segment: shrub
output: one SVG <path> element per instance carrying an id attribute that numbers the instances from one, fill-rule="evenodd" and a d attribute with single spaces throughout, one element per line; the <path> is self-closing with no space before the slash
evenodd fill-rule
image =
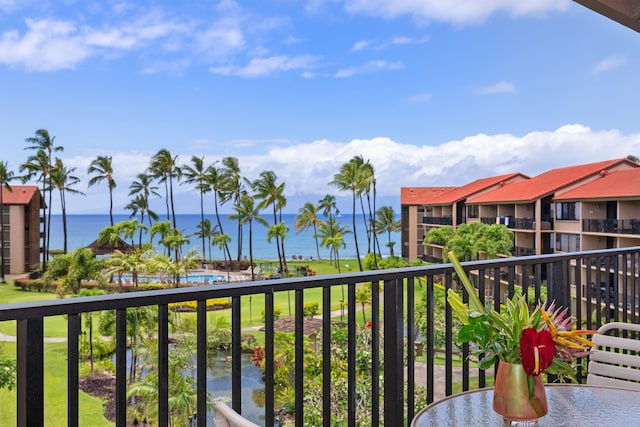
<path id="1" fill-rule="evenodd" d="M 224 298 L 216 298 L 214 299 L 210 299 L 206 301 L 207 310 L 216 310 L 228 308 L 229 304 L 228 299 Z M 175 303 L 169 304 L 169 309 L 172 310 L 176 308 L 180 311 L 197 311 L 197 301 L 186 301 L 181 303 Z"/>
<path id="2" fill-rule="evenodd" d="M 277 306 L 274 306 L 273 314 L 274 316 L 274 320 L 278 320 L 280 318 L 281 314 L 281 308 Z M 265 320 L 265 312 L 264 308 L 261 312 L 262 319 L 263 323 Z"/>
<path id="3" fill-rule="evenodd" d="M 319 303 L 317 302 L 311 302 L 309 303 L 305 303 L 304 305 L 303 312 L 304 316 L 309 316 L 311 317 L 318 314 L 319 307 Z"/>

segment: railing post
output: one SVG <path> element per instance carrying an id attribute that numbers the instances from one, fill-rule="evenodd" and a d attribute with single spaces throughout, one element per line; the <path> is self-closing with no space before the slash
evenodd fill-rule
<path id="1" fill-rule="evenodd" d="M 564 307 L 569 310 L 568 314 L 570 314 L 571 306 L 570 296 L 569 275 L 568 269 L 569 263 L 568 261 L 560 261 L 547 264 L 547 279 L 548 283 L 547 290 L 547 304 L 555 300 L 556 307 Z"/>
<path id="2" fill-rule="evenodd" d="M 43 317 L 22 319 L 17 321 L 17 427 L 36 427 L 44 425 L 44 387 L 43 374 L 44 370 L 43 347 Z"/>
<path id="3" fill-rule="evenodd" d="M 404 342 L 403 305 L 403 294 L 402 279 L 385 281 L 384 288 L 384 420 L 384 424 L 390 426 L 399 426 L 404 425 L 404 405 L 403 400 L 404 384 L 403 353 Z"/>

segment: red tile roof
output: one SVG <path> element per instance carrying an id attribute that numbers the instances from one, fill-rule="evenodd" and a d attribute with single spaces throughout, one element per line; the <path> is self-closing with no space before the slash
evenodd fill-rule
<path id="1" fill-rule="evenodd" d="M 554 169 L 550 170 L 530 179 L 507 184 L 500 188 L 482 195 L 467 200 L 467 204 L 484 203 L 495 203 L 525 201 L 530 202 L 551 194 L 562 188 L 577 183 L 586 178 L 598 174 L 604 170 L 609 170 L 615 167 L 638 167 L 637 164 L 626 159 L 616 159 L 606 161 Z"/>
<path id="2" fill-rule="evenodd" d="M 450 205 L 454 203 L 465 199 L 477 193 L 490 189 L 491 187 L 510 182 L 528 179 L 528 177 L 520 173 L 512 173 L 508 174 L 478 179 L 470 183 L 442 194 L 428 203 L 432 205 Z"/>
<path id="3" fill-rule="evenodd" d="M 640 198 L 640 168 L 634 168 L 636 169 L 622 170 L 602 174 L 600 178 L 555 197 L 554 200 L 599 199 Z"/>
<path id="4" fill-rule="evenodd" d="M 25 186 L 19 185 L 10 185 L 12 189 L 11 193 L 4 186 L 2 189 L 3 204 L 10 205 L 28 205 L 34 196 L 34 195 L 38 194 L 38 187 L 29 185 Z"/>
<path id="5" fill-rule="evenodd" d="M 458 187 L 401 187 L 401 205 L 421 205 L 430 203 L 430 201 L 448 191 L 456 189 Z"/>

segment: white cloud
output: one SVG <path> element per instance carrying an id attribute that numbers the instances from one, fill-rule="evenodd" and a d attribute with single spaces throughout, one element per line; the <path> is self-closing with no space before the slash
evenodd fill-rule
<path id="1" fill-rule="evenodd" d="M 285 55 L 268 57 L 254 58 L 244 67 L 240 68 L 231 66 L 213 67 L 209 70 L 214 74 L 229 75 L 234 75 L 244 77 L 256 77 L 268 75 L 282 71 L 303 70 L 313 69 L 321 58 L 317 56 L 306 55 L 294 57 L 290 57 Z"/>
<path id="2" fill-rule="evenodd" d="M 23 66 L 30 71 L 54 71 L 64 69 L 72 69 L 89 58 L 102 52 L 110 53 L 140 48 L 147 43 L 185 30 L 184 26 L 170 22 L 164 22 L 153 16 L 117 27 L 97 29 L 89 27 L 80 27 L 70 21 L 47 19 L 37 20 L 25 19 L 26 31 L 22 36 L 15 29 L 0 34 L 0 63 L 15 66 Z"/>
<path id="3" fill-rule="evenodd" d="M 451 0 L 447 1 L 437 0 L 344 0 L 346 10 L 351 13 L 359 13 L 391 19 L 404 15 L 408 15 L 420 20 L 439 21 L 458 23 L 467 23 L 482 22 L 492 15 L 501 12 L 514 16 L 541 14 L 566 10 L 571 2 L 567 0 L 523 0 L 519 1 L 507 0 L 488 0 L 484 1 L 462 0 Z"/>
<path id="4" fill-rule="evenodd" d="M 631 153 L 640 153 L 640 134 L 625 135 L 616 130 L 595 131 L 579 124 L 563 126 L 553 131 L 539 131 L 520 136 L 505 134 L 486 135 L 479 134 L 430 146 L 404 144 L 385 137 L 344 141 L 332 141 L 325 139 L 296 144 L 278 140 L 255 141 L 251 140 L 220 143 L 197 141 L 175 148 L 168 147 L 181 163 L 187 162 L 194 153 L 186 150 L 198 150 L 208 164 L 227 156 L 223 147 L 234 146 L 237 154 L 242 174 L 253 180 L 264 170 L 273 170 L 281 181 L 286 182 L 286 197 L 316 201 L 326 193 L 338 194 L 337 190 L 328 185 L 343 163 L 358 155 L 369 161 L 375 168 L 378 195 L 389 200 L 399 200 L 400 187 L 417 186 L 454 186 L 463 185 L 479 178 L 514 172 L 534 176 L 550 169 L 623 157 Z M 146 168 L 153 153 L 139 152 L 104 152 L 104 148 L 97 148 L 91 153 L 84 151 L 82 156 L 74 156 L 66 146 L 65 164 L 79 168 L 76 175 L 87 183 L 85 172 L 90 162 L 98 155 L 112 155 L 116 181 L 116 210 L 120 210 L 129 200 L 128 187 L 135 175 Z M 98 206 L 102 209 L 106 189 L 99 186 L 86 191 L 87 198 L 73 197 L 69 200 L 70 212 L 77 213 L 87 212 L 87 206 Z M 186 197 L 187 204 L 181 206 L 181 213 L 198 212 L 198 199 L 194 192 L 192 198 Z M 288 212 L 296 212 L 300 206 L 288 203 Z M 187 186 L 180 186 L 178 191 L 184 192 L 191 191 Z M 240 146 L 251 148 L 241 151 Z"/>
<path id="5" fill-rule="evenodd" d="M 399 70 L 404 68 L 404 65 L 400 62 L 390 62 L 381 60 L 377 60 L 368 62 L 358 67 L 354 66 L 341 69 L 335 73 L 334 77 L 339 78 L 344 78 L 349 77 L 360 74 L 364 74 L 369 73 L 386 70 Z"/>
<path id="6" fill-rule="evenodd" d="M 28 70 L 37 71 L 49 71 L 61 69 L 73 69 L 77 63 L 82 61 L 92 54 L 91 48 L 77 34 L 77 30 L 74 24 L 66 21 L 44 20 L 35 21 L 26 19 L 27 32 L 21 37 L 17 31 L 7 31 L 0 36 L 0 63 L 11 65 L 24 65 Z"/>
<path id="7" fill-rule="evenodd" d="M 219 58 L 223 58 L 231 53 L 239 51 L 245 47 L 245 41 L 243 32 L 238 21 L 233 19 L 226 19 L 217 22 L 210 27 L 203 31 L 198 32 L 195 37 L 195 42 L 198 50 L 202 52 L 209 57 Z"/>
<path id="8" fill-rule="evenodd" d="M 618 68 L 627 64 L 627 58 L 623 56 L 617 55 L 612 55 L 598 62 L 594 68 L 593 73 L 599 73 L 607 71 Z"/>
<path id="9" fill-rule="evenodd" d="M 355 43 L 353 47 L 352 46 L 351 51 L 355 52 L 360 51 L 366 48 L 370 43 L 369 41 L 363 40 Z"/>
<path id="10" fill-rule="evenodd" d="M 498 83 L 491 85 L 479 88 L 476 91 L 477 94 L 482 95 L 489 95 L 503 93 L 510 93 L 515 92 L 515 86 L 512 82 L 502 81 L 498 82 Z"/>

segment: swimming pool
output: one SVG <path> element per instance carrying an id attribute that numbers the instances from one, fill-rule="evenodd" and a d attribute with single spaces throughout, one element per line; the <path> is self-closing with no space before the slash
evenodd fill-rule
<path id="1" fill-rule="evenodd" d="M 205 284 L 221 282 L 226 282 L 227 280 L 226 276 L 221 275 L 205 274 L 189 274 L 189 275 L 180 279 L 182 283 L 186 282 L 192 284 Z M 172 280 L 166 277 L 154 276 L 148 276 L 138 275 L 138 283 L 147 283 L 168 282 Z M 126 274 L 121 277 L 123 282 L 129 281 L 129 282 L 133 280 L 131 275 Z"/>

